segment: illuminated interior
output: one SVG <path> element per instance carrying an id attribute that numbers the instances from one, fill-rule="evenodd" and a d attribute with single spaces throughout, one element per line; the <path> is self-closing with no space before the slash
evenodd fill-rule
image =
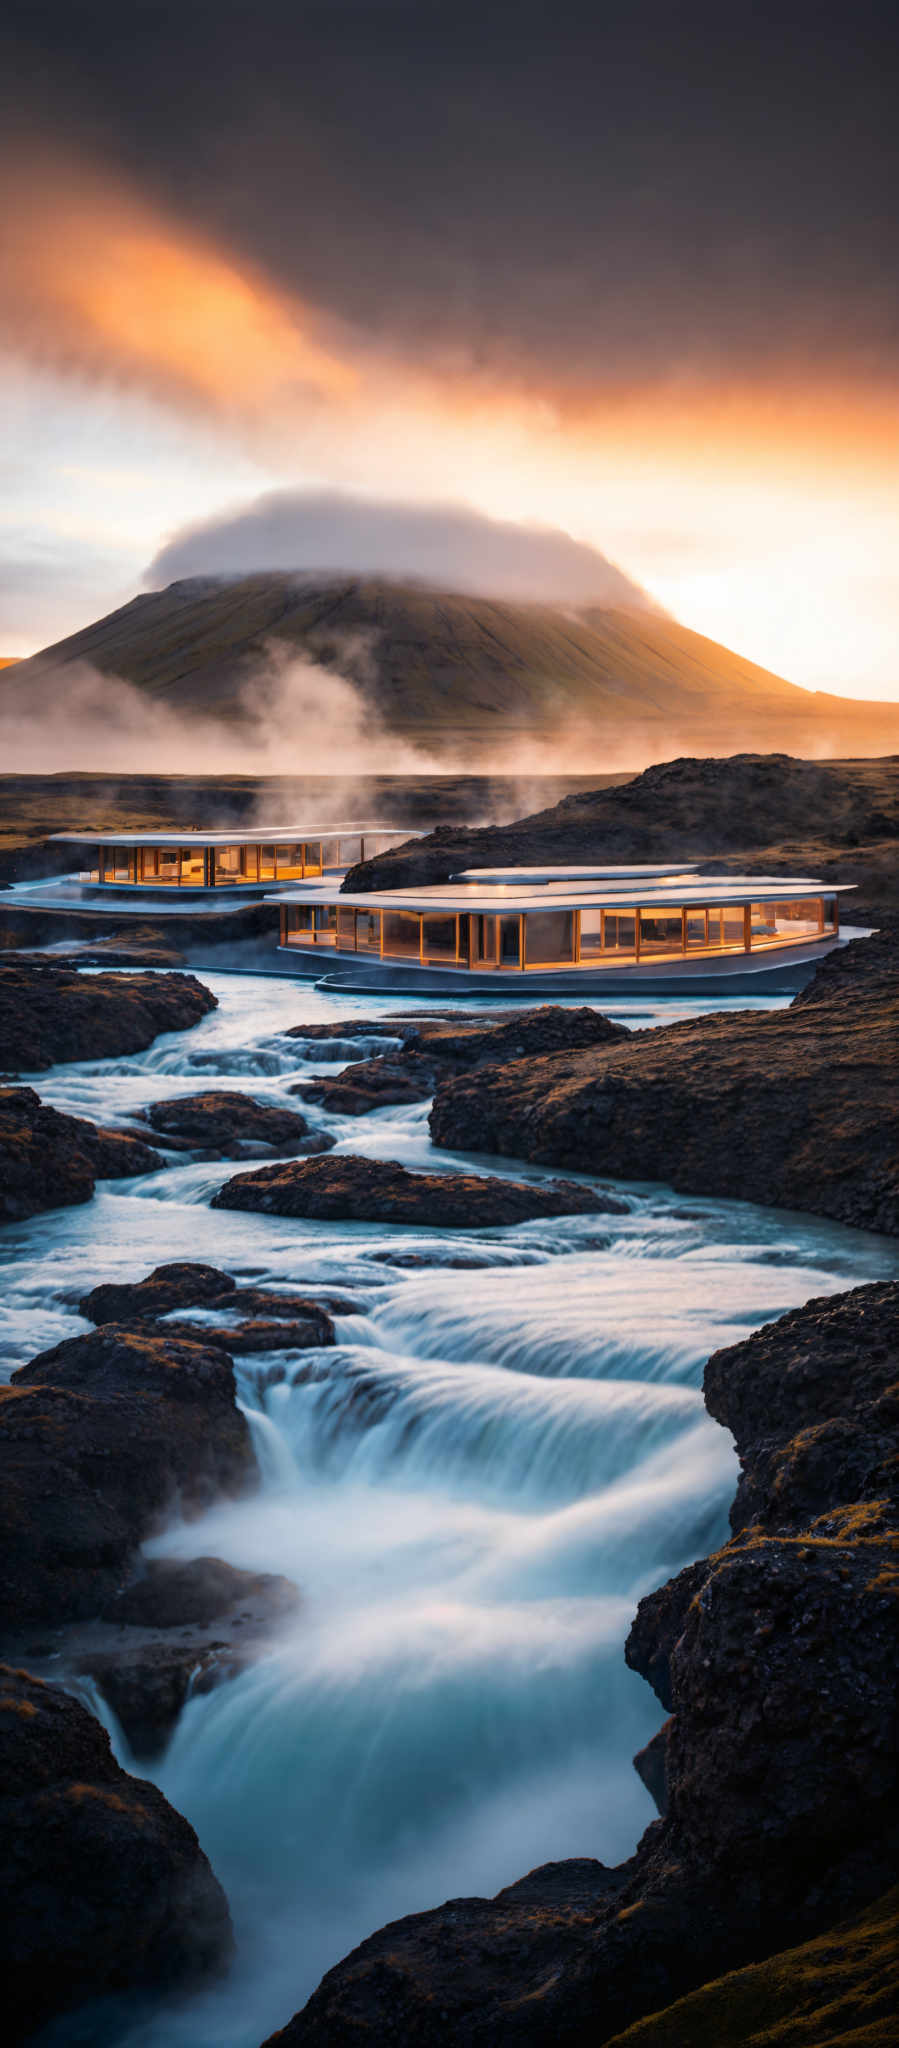
<path id="1" fill-rule="evenodd" d="M 347 827 L 298 835 L 285 830 L 280 837 L 272 832 L 249 837 L 224 833 L 159 834 L 155 837 L 130 834 L 117 841 L 94 841 L 95 859 L 79 879 L 101 887 L 175 888 L 201 890 L 228 888 L 260 889 L 277 883 L 315 880 L 332 871 L 340 871 L 416 836 L 407 829 Z M 59 841 L 84 844 L 83 835 L 70 833 L 53 835 Z"/>
<path id="2" fill-rule="evenodd" d="M 821 893 L 755 902 L 747 896 L 741 901 L 595 905 L 580 904 L 522 909 L 455 909 L 443 904 L 432 909 L 373 901 L 364 909 L 356 902 L 281 901 L 280 906 L 280 945 L 374 955 L 384 959 L 481 972 L 590 968 L 724 954 L 744 954 L 768 948 L 835 939 L 839 928 L 837 895 Z M 690 878 L 695 893 L 698 878 Z"/>

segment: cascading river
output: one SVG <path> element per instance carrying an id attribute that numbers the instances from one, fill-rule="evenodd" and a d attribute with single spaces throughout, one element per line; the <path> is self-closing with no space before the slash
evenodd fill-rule
<path id="1" fill-rule="evenodd" d="M 202 1259 L 264 1286 L 351 1297 L 358 1313 L 338 1316 L 336 1347 L 236 1360 L 240 1398 L 250 1419 L 262 1480 L 257 1494 L 166 1530 L 148 1549 L 169 1556 L 218 1555 L 243 1568 L 287 1573 L 303 1596 L 264 1658 L 214 1692 L 191 1697 L 154 1778 L 196 1828 L 232 1903 L 239 1953 L 229 1980 L 200 1997 L 148 2013 L 118 2007 L 67 2022 L 51 2039 L 156 2048 L 252 2048 L 302 2004 L 323 1970 L 385 1920 L 461 1893 L 492 1892 L 537 1863 L 568 1855 L 626 1857 L 654 1810 L 629 1760 L 663 1718 L 649 1688 L 626 1669 L 621 1648 L 638 1597 L 724 1537 L 736 1470 L 730 1438 L 707 1417 L 699 1388 L 708 1353 L 805 1299 L 892 1271 L 893 1248 L 856 1231 L 745 1205 L 680 1199 L 661 1187 L 626 1187 L 627 1215 L 565 1218 L 476 1233 L 297 1221 L 209 1209 L 209 1197 L 234 1167 L 185 1157 L 157 1177 L 102 1185 L 93 1202 L 0 1230 L 4 1355 L 8 1369 L 85 1327 L 75 1303 L 92 1284 L 138 1277 L 166 1259 Z M 225 1085 L 295 1108 L 290 1083 L 380 1045 L 352 1037 L 354 1017 L 390 1014 L 390 998 L 339 998 L 279 980 L 206 976 L 221 1004 L 193 1033 L 161 1039 L 135 1059 L 73 1064 L 33 1078 L 46 1101 L 77 1114 L 118 1122 L 162 1096 Z M 450 1171 L 458 1159 L 430 1150 L 425 1105 L 350 1119 L 309 1111 L 346 1149 Z M 284 1036 L 287 1025 L 341 1020 L 347 1035 L 333 1047 Z M 540 1180 L 540 1169 L 465 1157 L 465 1166 Z M 656 1013 L 670 1021 L 690 1007 L 664 1005 Z"/>

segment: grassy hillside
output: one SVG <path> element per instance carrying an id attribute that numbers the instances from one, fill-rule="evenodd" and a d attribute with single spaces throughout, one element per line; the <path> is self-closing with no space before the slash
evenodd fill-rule
<path id="1" fill-rule="evenodd" d="M 21 664 L 0 691 L 62 687 L 73 663 L 127 679 L 149 695 L 188 714 L 213 714 L 231 723 L 246 720 L 265 697 L 285 651 L 349 675 L 390 729 L 435 751 L 503 771 L 503 751 L 524 743 L 559 742 L 569 763 L 623 768 L 678 754 L 783 749 L 797 753 L 878 753 L 899 747 L 899 708 L 813 695 L 660 615 L 501 602 L 359 577 L 304 578 L 281 572 L 231 579 L 195 578 L 144 596 Z"/>

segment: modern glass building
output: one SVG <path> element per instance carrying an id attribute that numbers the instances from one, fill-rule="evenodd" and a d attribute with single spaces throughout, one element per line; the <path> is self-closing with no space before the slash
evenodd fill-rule
<path id="1" fill-rule="evenodd" d="M 226 888 L 261 893 L 275 884 L 318 878 L 339 871 L 416 836 L 407 829 L 352 824 L 345 826 L 281 827 L 244 833 L 234 831 L 144 832 L 102 836 L 67 833 L 51 835 L 56 842 L 92 849 L 91 865 L 77 877 L 81 883 L 107 888 L 175 889 L 201 891 Z"/>
<path id="2" fill-rule="evenodd" d="M 797 969 L 839 941 L 838 889 L 811 879 L 699 875 L 693 867 L 629 867 L 466 870 L 446 884 L 352 894 L 319 885 L 267 898 L 279 904 L 281 954 L 295 958 L 299 971 L 323 971 L 327 956 L 343 971 L 397 986 L 398 968 L 433 989 L 436 975 L 442 984 L 531 986 L 533 977 L 558 987 L 636 985 L 661 976 L 686 988 L 699 976 L 779 976 L 787 987 L 802 982 L 783 980 L 791 965 Z"/>

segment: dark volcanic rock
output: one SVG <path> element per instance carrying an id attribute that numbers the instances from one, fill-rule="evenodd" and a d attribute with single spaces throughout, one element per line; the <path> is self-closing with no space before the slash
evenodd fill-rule
<path id="1" fill-rule="evenodd" d="M 357 1312 L 357 1304 L 338 1296 L 327 1296 L 327 1303 L 302 1295 L 252 1287 L 238 1288 L 232 1277 L 210 1266 L 175 1262 L 155 1269 L 147 1278 L 135 1283 L 105 1283 L 80 1300 L 79 1312 L 100 1326 L 110 1322 L 143 1326 L 156 1325 L 160 1337 L 185 1338 L 221 1348 L 230 1353 L 303 1348 L 334 1343 L 335 1335 L 331 1312 L 343 1314 Z M 248 1319 L 216 1325 L 157 1319 L 171 1316 L 174 1309 L 217 1308 L 223 1314 Z"/>
<path id="2" fill-rule="evenodd" d="M 425 1017 L 417 1024 L 402 1023 L 403 1044 L 400 1049 L 350 1065 L 340 1075 L 295 1084 L 291 1091 L 336 1112 L 359 1114 L 390 1104 L 427 1099 L 442 1075 L 499 1061 L 511 1061 L 545 1053 L 619 1041 L 629 1036 L 626 1030 L 587 1006 L 569 1009 L 546 1005 L 497 1021 L 492 1018 L 479 1021 Z"/>
<path id="3" fill-rule="evenodd" d="M 720 1014 L 632 1034 L 625 1043 L 547 1055 L 457 1076 L 440 1083 L 429 1120 L 436 1145 L 519 1156 L 541 1164 L 629 1178 L 660 1180 L 689 1193 L 740 1198 L 806 1210 L 870 1229 L 899 1232 L 899 1123 L 893 1079 L 899 1014 L 899 960 L 891 937 L 853 941 L 840 967 L 825 968 L 802 997 L 781 1012 Z"/>
<path id="4" fill-rule="evenodd" d="M 705 1368 L 704 1393 L 708 1411 L 733 1433 L 741 1462 L 741 1475 L 730 1518 L 735 1533 L 754 1524 L 773 1534 L 794 1533 L 845 1502 L 870 1504 L 895 1499 L 899 1474 L 899 1293 L 890 1285 L 864 1287 L 841 1296 L 816 1299 L 754 1333 L 745 1343 L 713 1354 Z M 864 1357 L 864 1377 L 858 1375 L 859 1349 Z"/>
<path id="5" fill-rule="evenodd" d="M 0 1088 L 0 1218 L 14 1221 L 48 1209 L 90 1200 L 97 1178 L 125 1178 L 159 1170 L 164 1165 L 159 1153 L 135 1136 L 102 1129 L 85 1120 L 73 1118 L 43 1104 L 35 1091 L 28 1087 Z"/>
<path id="6" fill-rule="evenodd" d="M 896 1410 L 885 1411 L 899 1302 L 899 1282 L 813 1303 L 709 1361 L 709 1389 L 714 1412 L 733 1419 L 750 1482 L 756 1456 L 761 1468 L 752 1497 L 778 1528 L 743 1524 L 725 1547 L 640 1603 L 627 1646 L 628 1662 L 649 1679 L 673 1717 L 640 1755 L 641 1772 L 667 1813 L 647 1830 L 632 1861 L 613 1871 L 582 1864 L 549 1866 L 491 1900 L 461 1899 L 382 1929 L 329 1974 L 304 2010 L 273 2038 L 284 2048 L 345 2048 L 392 2039 L 420 2048 L 434 2040 L 462 2048 L 602 2048 L 646 2013 L 660 2014 L 696 1986 L 812 1938 L 888 1890 L 899 1845 L 896 1640 L 899 1578 L 895 1562 L 896 1493 L 857 1502 L 845 1496 L 846 1465 L 833 1467 L 828 1496 L 819 1470 L 813 1496 L 789 1501 L 790 1446 L 809 1432 L 840 1422 L 884 1438 Z M 676 2013 L 667 2032 L 634 2027 L 633 2043 L 745 2042 L 747 2031 L 679 2031 Z M 831 2037 L 826 2032 L 796 2035 L 810 2048 Z M 772 1464 L 778 1445 L 788 1458 L 783 1472 Z"/>
<path id="7" fill-rule="evenodd" d="M 173 1321 L 162 1326 L 162 1332 L 215 1345 L 235 1356 L 273 1350 L 298 1350 L 332 1344 L 336 1341 L 331 1317 L 315 1303 L 308 1302 L 303 1320 L 254 1319 L 232 1325 L 212 1326 Z"/>
<path id="8" fill-rule="evenodd" d="M 136 1989 L 161 1992 L 182 1988 L 225 1965 L 233 1939 L 226 1900 L 188 1822 L 173 1810 L 155 1786 L 128 1775 L 114 1762 L 105 1730 L 75 1699 L 21 1671 L 0 1667 L 0 1812 L 4 1845 L 0 1934 L 7 2040 L 21 2042 L 52 2017 L 103 1993 Z"/>
<path id="9" fill-rule="evenodd" d="M 155 1269 L 141 1281 L 132 1283 L 106 1283 L 95 1288 L 78 1302 L 80 1313 L 96 1324 L 152 1320 L 183 1308 L 217 1305 L 235 1291 L 236 1283 L 230 1276 L 210 1266 L 194 1262 L 171 1262 Z"/>
<path id="10" fill-rule="evenodd" d="M 121 1724 L 134 1755 L 141 1760 L 157 1757 L 164 1749 L 189 1693 L 208 1691 L 243 1670 L 261 1653 L 276 1623 L 300 1605 L 297 1587 L 284 1576 L 241 1571 L 216 1558 L 203 1557 L 187 1562 L 165 1559 L 145 1561 L 142 1572 L 109 1603 L 100 1621 L 58 1633 L 56 1650 L 65 1668 L 92 1676 Z"/>
<path id="11" fill-rule="evenodd" d="M 210 1206 L 300 1217 L 392 1223 L 414 1223 L 454 1228 L 510 1225 L 528 1218 L 593 1213 L 621 1213 L 626 1207 L 605 1192 L 563 1182 L 528 1184 L 466 1174 L 410 1174 L 398 1164 L 339 1154 L 326 1159 L 271 1167 L 230 1179 L 213 1199 Z"/>
<path id="12" fill-rule="evenodd" d="M 199 1513 L 216 1497 L 237 1495 L 255 1482 L 256 1470 L 246 1419 L 236 1405 L 232 1361 L 220 1348 L 109 1324 L 98 1331 L 63 1343 L 22 1368 L 0 1395 L 0 1433 L 3 1443 L 1 1616 L 7 1629 L 35 1620 L 62 1621 L 92 1615 L 117 1591 L 132 1564 L 138 1545 L 176 1505 L 181 1513 Z"/>
<path id="13" fill-rule="evenodd" d="M 302 1114 L 258 1101 L 238 1092 L 221 1090 L 156 1102 L 145 1112 L 147 1121 L 161 1137 L 182 1140 L 222 1158 L 243 1158 L 261 1150 L 282 1155 L 329 1150 L 335 1139 L 321 1132 L 313 1131 Z"/>
<path id="14" fill-rule="evenodd" d="M 214 995 L 192 976 L 178 973 L 80 974 L 72 966 L 6 957 L 0 963 L 0 1070 L 37 1070 L 58 1062 L 113 1057 L 145 1050 L 159 1033 L 190 1028 L 217 1005 Z"/>

